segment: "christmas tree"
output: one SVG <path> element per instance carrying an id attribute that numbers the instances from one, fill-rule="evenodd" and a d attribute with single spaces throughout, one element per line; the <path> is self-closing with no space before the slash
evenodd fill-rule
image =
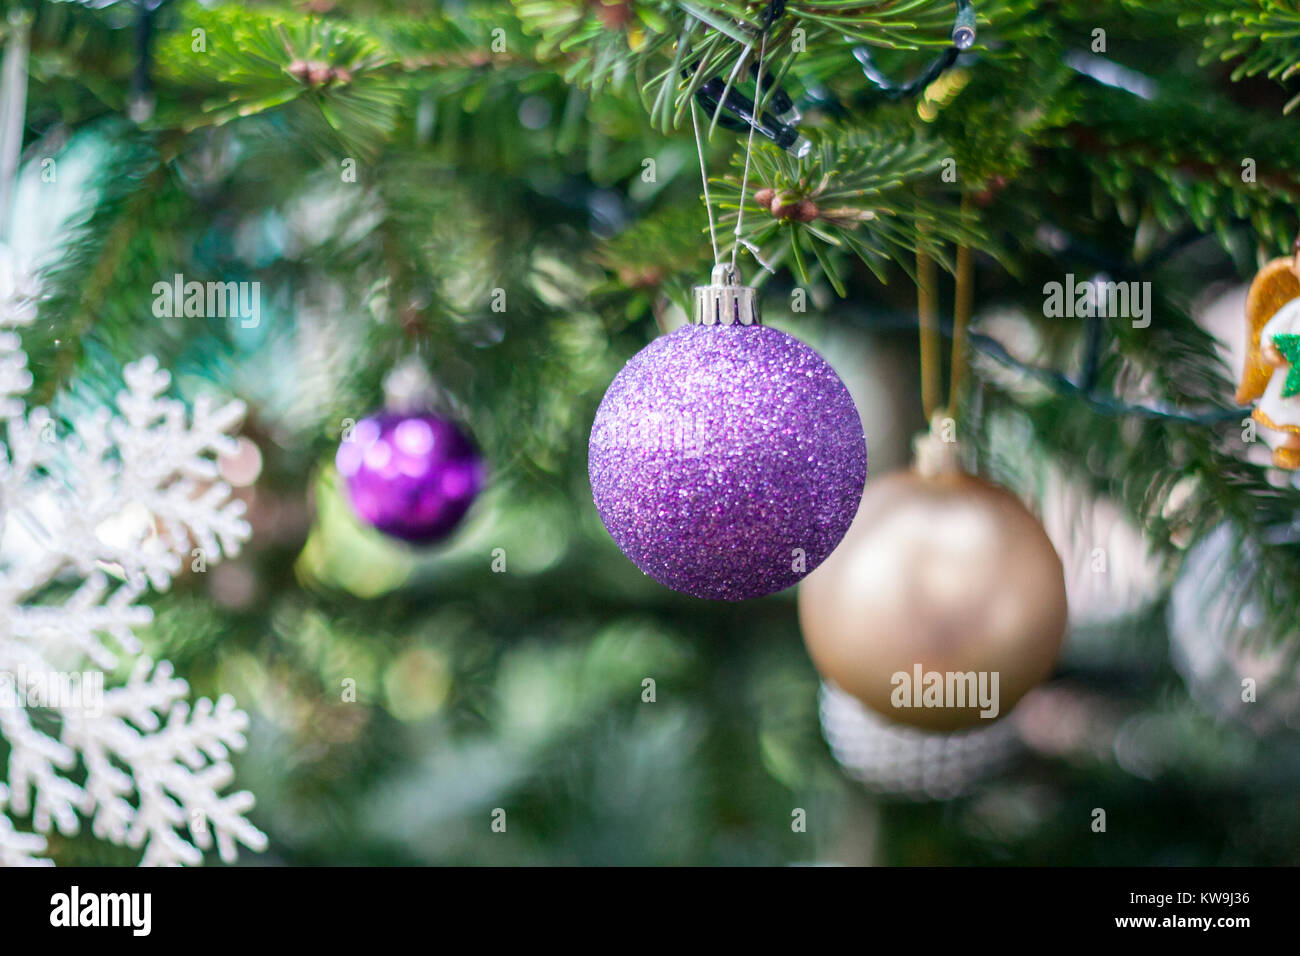
<path id="1" fill-rule="evenodd" d="M 1300 668 L 1300 497 L 1284 443 L 1288 333 L 1263 326 L 1300 292 L 1287 258 L 1299 233 L 1300 147 L 1293 139 L 1300 13 L 1277 0 L 625 1 L 4 2 L 0 91 L 0 569 L 0 671 L 36 667 L 105 677 L 102 724 L 34 698 L 0 706 L 0 862 L 119 863 L 227 860 L 291 864 L 1292 863 L 1300 852 Z M 867 438 L 868 486 L 912 463 L 912 437 L 928 429 L 961 467 L 1023 500 L 1061 559 L 1070 618 L 1059 660 L 1015 706 L 967 730 L 916 728 L 871 711 L 817 670 L 802 642 L 796 590 L 734 603 L 670 591 L 622 555 L 595 506 L 587 450 L 603 395 L 631 357 L 692 314 L 692 289 L 730 262 L 761 295 L 764 322 L 816 347 L 852 393 Z M 447 525 L 381 525 L 386 491 L 364 483 L 370 443 L 408 425 L 412 441 L 453 428 L 466 469 Z"/>

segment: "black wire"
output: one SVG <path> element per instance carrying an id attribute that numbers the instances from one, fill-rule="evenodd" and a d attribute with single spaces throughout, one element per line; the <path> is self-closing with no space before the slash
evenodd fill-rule
<path id="1" fill-rule="evenodd" d="M 794 126 L 801 118 L 792 99 L 780 85 L 767 91 L 767 108 L 760 113 L 756 109 L 756 101 L 763 101 L 765 80 L 770 84 L 769 76 L 760 76 L 757 64 L 751 66 L 751 74 L 756 82 L 755 100 L 751 100 L 735 89 L 727 90 L 727 84 L 721 77 L 715 76 L 706 81 L 696 91 L 695 100 L 712 115 L 718 114 L 717 125 L 735 132 L 747 132 L 750 128 L 783 149 L 794 149 L 800 143 L 806 143 Z M 786 0 L 769 0 L 760 16 L 761 32 L 765 34 L 786 11 Z M 683 70 L 683 77 L 689 77 L 690 71 Z"/>
<path id="2" fill-rule="evenodd" d="M 154 42 L 157 29 L 157 15 L 173 0 L 133 0 L 136 11 L 133 41 L 135 60 L 132 70 L 130 85 L 131 97 L 138 101 L 145 101 L 152 92 L 152 82 L 151 78 Z"/>
<path id="3" fill-rule="evenodd" d="M 960 52 L 954 47 L 947 48 L 915 79 L 903 84 L 896 84 L 883 74 L 875 64 L 869 46 L 856 46 L 851 51 L 861 66 L 864 77 L 877 88 L 871 98 L 895 102 L 918 95 L 956 62 Z"/>
<path id="4" fill-rule="evenodd" d="M 756 115 L 755 102 L 733 88 L 727 92 L 722 102 L 723 113 L 718 120 L 718 125 L 733 131 L 746 131 L 752 126 L 755 131 L 783 149 L 789 149 L 802 139 L 797 129 L 784 122 L 767 109 Z M 715 76 L 702 85 L 695 93 L 696 101 L 711 115 L 718 110 L 719 103 L 727 84 L 719 77 Z M 768 97 L 777 107 L 782 102 L 792 109 L 793 104 L 786 93 L 779 88 Z M 761 96 L 763 91 L 756 86 L 756 95 Z"/>
<path id="5" fill-rule="evenodd" d="M 763 26 L 765 30 L 771 27 L 776 20 L 783 16 L 786 10 L 786 0 L 770 0 L 766 7 L 762 16 Z"/>
<path id="6" fill-rule="evenodd" d="M 783 149 L 806 152 L 808 141 L 800 135 L 796 127 L 801 117 L 791 97 L 779 86 L 770 91 L 767 100 L 771 108 L 756 115 L 755 102 L 734 89 L 727 90 L 727 82 L 715 75 L 703 83 L 695 92 L 696 101 L 712 115 L 718 115 L 717 124 L 731 131 L 747 132 L 750 128 Z M 852 53 L 862 66 L 863 75 L 875 88 L 866 99 L 897 101 L 917 95 L 953 65 L 961 53 L 974 45 L 976 19 L 972 0 L 956 0 L 957 14 L 951 35 L 952 43 L 916 78 L 906 83 L 894 83 L 876 67 L 869 46 L 854 46 Z M 769 0 L 760 16 L 761 32 L 765 33 L 786 12 L 786 0 Z M 809 91 L 808 101 L 841 114 L 848 112 L 826 91 L 819 88 Z M 753 66 L 751 71 L 756 83 L 756 99 L 763 100 L 763 78 Z M 691 70 L 683 70 L 683 76 L 689 78 Z"/>
<path id="7" fill-rule="evenodd" d="M 146 2 L 138 2 L 134 34 L 135 54 L 136 58 L 132 74 L 131 89 L 134 97 L 141 99 L 147 96 L 150 90 L 150 77 L 152 57 L 152 46 L 154 31 L 154 12 Z"/>
<path id="8" fill-rule="evenodd" d="M 1218 409 L 1201 413 L 1188 413 L 1166 408 L 1125 403 L 1113 396 L 1099 396 L 1072 381 L 1062 373 L 1029 365 L 1013 357 L 999 341 L 981 333 L 969 333 L 969 340 L 974 347 L 1005 366 L 1010 367 L 1047 385 L 1058 394 L 1071 396 L 1079 399 L 1096 411 L 1115 417 L 1130 416 L 1195 425 L 1211 425 L 1240 420 L 1247 412 L 1245 408 Z"/>
<path id="9" fill-rule="evenodd" d="M 865 97 L 867 103 L 883 100 L 895 102 L 918 95 L 954 64 L 960 55 L 972 47 L 976 38 L 976 16 L 971 0 L 956 0 L 957 16 L 951 35 L 952 44 L 942 52 L 914 79 L 905 83 L 897 83 L 891 80 L 876 66 L 869 46 L 863 45 L 855 46 L 851 51 L 861 66 L 864 77 L 876 88 Z"/>
<path id="10" fill-rule="evenodd" d="M 1000 364 L 1033 379 L 1058 394 L 1079 400 L 1097 413 L 1112 417 L 1134 417 L 1193 425 L 1206 426 L 1239 421 L 1250 411 L 1245 408 L 1217 408 L 1199 413 L 1185 412 L 1165 407 L 1127 403 L 1111 395 L 1096 395 L 1095 383 L 1086 388 L 1082 378 L 1078 383 L 1064 373 L 1024 362 L 1012 355 L 1000 341 L 984 333 L 967 331 L 967 341 L 971 347 Z M 855 319 L 872 331 L 909 331 L 917 329 L 918 321 L 916 317 L 902 313 L 878 310 L 849 311 L 840 315 L 851 320 Z M 952 339 L 954 326 L 950 319 L 939 319 L 939 332 L 947 338 Z"/>
<path id="11" fill-rule="evenodd" d="M 1102 345 L 1102 318 L 1095 314 L 1087 318 L 1085 328 L 1085 357 L 1079 383 L 1080 390 L 1090 395 L 1095 391 L 1100 373 L 1100 356 Z"/>

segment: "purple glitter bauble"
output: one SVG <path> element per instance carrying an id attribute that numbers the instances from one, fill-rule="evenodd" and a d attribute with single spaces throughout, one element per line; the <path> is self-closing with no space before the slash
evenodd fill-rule
<path id="1" fill-rule="evenodd" d="M 335 460 L 339 471 L 346 481 L 348 500 L 360 520 L 389 535 L 409 542 L 428 543 L 446 537 L 460 521 L 484 484 L 485 467 L 474 445 L 453 423 L 436 415 L 387 413 L 364 419 L 355 425 L 349 438 L 341 443 Z"/>
<path id="2" fill-rule="evenodd" d="M 863 428 L 849 392 L 818 352 L 783 332 L 766 326 L 689 325 L 656 340 L 632 358 L 611 384 L 596 414 L 589 449 L 589 473 L 596 508 L 615 542 L 641 570 L 668 587 L 701 598 L 741 601 L 791 587 L 829 555 L 849 528 L 863 492 L 867 466 Z"/>

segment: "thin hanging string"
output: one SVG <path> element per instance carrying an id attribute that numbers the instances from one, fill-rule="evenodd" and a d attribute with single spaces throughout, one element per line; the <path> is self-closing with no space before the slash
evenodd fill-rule
<path id="1" fill-rule="evenodd" d="M 741 189 L 731 259 L 731 270 L 735 274 L 741 240 L 744 212 L 747 195 L 747 186 L 752 154 L 755 127 L 761 113 L 763 92 L 762 88 L 763 68 L 767 34 L 765 28 L 761 35 L 757 66 L 756 87 L 753 114 L 750 119 Z"/>
<path id="2" fill-rule="evenodd" d="M 948 409 L 952 415 L 957 413 L 961 387 L 967 361 L 967 334 L 973 308 L 973 252 L 968 242 L 964 241 L 958 245 L 956 260 L 954 317 Z M 960 216 L 963 227 L 969 227 L 973 206 L 969 192 L 962 195 Z"/>
<path id="3" fill-rule="evenodd" d="M 925 249 L 925 233 L 921 227 L 916 250 L 916 268 L 920 346 L 921 384 L 923 410 L 927 421 L 932 420 L 939 407 L 941 382 L 940 369 L 940 355 L 941 347 L 935 287 L 935 262 Z"/>
<path id="4" fill-rule="evenodd" d="M 715 266 L 720 263 L 720 256 L 718 247 L 712 206 L 709 191 L 702 140 L 698 120 L 696 102 L 692 96 L 690 107 L 700 167 L 704 197 L 709 224 L 709 231 Z"/>

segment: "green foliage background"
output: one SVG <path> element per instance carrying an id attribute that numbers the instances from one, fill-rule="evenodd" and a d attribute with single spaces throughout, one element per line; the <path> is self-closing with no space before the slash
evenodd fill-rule
<path id="1" fill-rule="evenodd" d="M 604 388 L 628 358 L 674 320 L 712 262 L 689 108 L 699 82 L 752 59 L 762 4 L 730 0 L 562 0 L 160 4 L 147 91 L 135 80 L 136 5 L 3 1 L 0 11 L 31 16 L 31 75 L 15 242 L 44 250 L 48 299 L 27 342 L 39 400 L 64 411 L 105 401 L 124 363 L 149 352 L 174 371 L 180 395 L 212 390 L 245 399 L 265 467 L 248 497 L 256 538 L 240 560 L 187 577 L 160 599 L 148 642 L 202 693 L 232 692 L 254 717 L 250 748 L 236 763 L 276 863 L 965 863 L 1186 864 L 1295 863 L 1300 847 L 1295 730 L 1261 733 L 1218 719 L 1195 704 L 1170 664 L 1162 607 L 1075 635 L 1055 684 L 1085 702 L 1084 740 L 1065 752 L 1032 751 L 1019 766 L 959 801 L 915 803 L 868 795 L 838 770 L 818 732 L 817 678 L 800 646 L 792 593 L 740 605 L 709 605 L 664 591 L 621 557 L 595 515 L 586 478 L 586 434 Z M 1064 372 L 1035 390 L 978 355 L 960 402 L 963 432 L 982 468 L 1033 499 L 1041 466 L 1050 461 L 1122 505 L 1176 572 L 1185 549 L 1227 520 L 1260 556 L 1243 586 L 1266 602 L 1261 645 L 1299 649 L 1300 549 L 1292 529 L 1299 494 L 1245 454 L 1225 366 L 1191 309 L 1207 286 L 1245 278 L 1296 236 L 1300 146 L 1290 109 L 1297 15 L 1281 2 L 1132 0 L 982 1 L 977 48 L 915 102 L 873 100 L 845 36 L 871 45 L 881 67 L 908 77 L 947 42 L 954 4 L 930 0 L 845 4 L 803 0 L 772 26 L 770 66 L 795 96 L 820 90 L 842 106 L 811 109 L 801 128 L 814 146 L 801 160 L 761 142 L 742 197 L 740 136 L 718 127 L 705 150 L 724 255 L 742 205 L 746 239 L 776 271 L 768 275 L 742 250 L 743 272 L 763 285 L 772 321 L 850 363 L 864 351 L 895 370 L 882 432 L 868 435 L 873 472 L 904 463 L 908 433 L 924 425 L 915 382 L 913 265 L 917 247 L 950 267 L 957 242 L 975 249 L 977 303 L 1028 314 L 1044 367 Z M 342 504 L 330 464 L 342 427 L 380 405 L 382 376 L 406 354 L 418 354 L 458 402 L 494 469 L 493 487 L 449 546 L 421 553 L 402 550 L 357 527 Z M 1041 318 L 1043 283 L 1097 273 L 1154 287 L 1151 328 L 1105 327 L 1092 377 L 1078 375 L 1084 324 Z M 261 325 L 152 316 L 152 285 L 176 275 L 262 283 Z M 839 214 L 804 222 L 776 218 L 752 198 L 763 187 Z M 60 862 L 132 862 L 86 837 L 53 843 Z M 1158 768 L 1126 762 L 1116 729 L 1147 728 Z M 1153 96 L 1094 79 L 1103 63 L 1144 74 Z M 1115 413 L 1117 403 L 1140 402 L 1204 420 Z M 1090 832 L 1092 808 L 1107 808 L 1109 832 Z M 508 810 L 508 834 L 491 833 L 493 809 Z M 792 809 L 808 810 L 808 833 L 791 831 Z M 656 679 L 657 703 L 641 703 L 643 678 Z M 508 555 L 509 573 L 491 572 L 495 548 Z M 57 161 L 58 180 L 40 181 L 44 158 Z M 48 210 L 70 210 L 66 228 L 53 229 Z M 809 311 L 789 310 L 795 289 L 807 292 Z"/>

